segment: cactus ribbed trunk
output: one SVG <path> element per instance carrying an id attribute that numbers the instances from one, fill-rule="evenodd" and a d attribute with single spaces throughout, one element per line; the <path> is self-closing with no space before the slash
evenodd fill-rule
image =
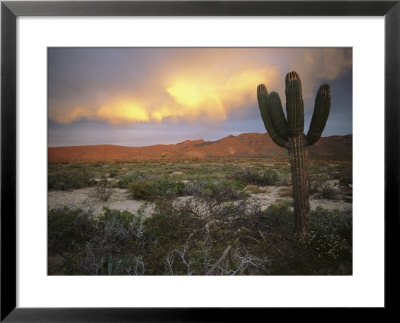
<path id="1" fill-rule="evenodd" d="M 292 176 L 294 207 L 294 215 L 295 229 L 298 234 L 304 237 L 308 234 L 309 226 L 309 212 L 310 210 L 309 199 L 308 156 L 307 147 L 318 141 L 325 127 L 330 111 L 330 87 L 326 84 L 320 86 L 316 96 L 314 110 L 309 131 L 306 137 L 304 133 L 304 104 L 302 96 L 302 87 L 300 77 L 297 72 L 291 71 L 286 75 L 285 82 L 286 107 L 287 119 L 285 119 L 279 95 L 275 92 L 268 93 L 267 87 L 263 84 L 258 85 L 257 90 L 257 96 L 262 119 L 267 130 L 272 140 L 278 145 L 288 149 L 290 163 Z"/>
<path id="2" fill-rule="evenodd" d="M 304 236 L 307 234 L 309 227 L 309 213 L 310 209 L 309 200 L 309 191 L 308 168 L 308 153 L 304 134 L 301 134 L 294 137 L 290 137 L 288 141 L 288 150 L 292 176 L 294 207 L 294 211 L 295 229 L 300 235 Z"/>

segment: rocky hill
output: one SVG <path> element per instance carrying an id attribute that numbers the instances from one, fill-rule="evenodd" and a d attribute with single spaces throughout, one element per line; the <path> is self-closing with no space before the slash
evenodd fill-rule
<path id="1" fill-rule="evenodd" d="M 205 141 L 201 139 L 193 141 L 187 140 L 178 144 L 162 145 L 156 145 L 140 147 L 133 147 L 109 145 L 73 146 L 48 148 L 48 156 L 49 162 L 84 162 L 117 161 L 156 160 L 166 159 L 170 160 L 183 159 L 233 158 L 258 158 L 287 159 L 288 157 L 286 149 L 281 148 L 274 144 L 267 133 L 245 133 L 237 136 L 230 135 L 217 141 Z M 310 159 L 352 160 L 352 135 L 345 136 L 339 136 L 323 137 L 315 144 L 309 148 Z"/>

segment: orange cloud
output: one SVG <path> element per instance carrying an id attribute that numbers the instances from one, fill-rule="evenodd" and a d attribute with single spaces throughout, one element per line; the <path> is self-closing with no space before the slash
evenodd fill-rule
<path id="1" fill-rule="evenodd" d="M 332 80 L 348 71 L 352 64 L 351 50 L 344 50 L 340 48 L 333 48 L 245 49 L 226 49 L 208 48 L 198 49 L 182 48 L 178 53 L 176 49 L 162 49 L 166 57 L 152 63 L 140 81 L 133 77 L 121 76 L 125 82 L 119 87 L 96 87 L 97 79 L 90 84 L 83 84 L 78 90 L 79 96 L 74 97 L 74 102 L 57 102 L 57 106 L 49 107 L 49 118 L 61 123 L 70 123 L 83 118 L 107 122 L 115 125 L 154 122 L 162 122 L 167 119 L 177 121 L 182 120 L 189 121 L 204 120 L 215 122 L 227 119 L 232 111 L 256 105 L 256 89 L 258 84 L 265 83 L 269 91 L 276 91 L 280 94 L 283 105 L 285 101 L 284 82 L 285 73 L 291 70 L 296 70 L 302 78 L 304 99 L 310 98 L 322 79 Z M 135 65 L 126 64 L 126 75 L 135 75 Z M 101 92 L 98 96 L 92 95 L 93 92 Z M 283 71 L 278 64 L 285 66 Z M 170 50 L 174 55 L 167 55 Z M 276 66 L 269 62 L 274 61 Z"/>
<path id="2" fill-rule="evenodd" d="M 161 84 L 152 84 L 158 91 L 152 90 L 146 98 L 138 96 L 134 98 L 114 99 L 98 108 L 85 107 L 74 107 L 70 112 L 66 110 L 50 117 L 56 121 L 62 123 L 69 123 L 84 118 L 105 121 L 116 125 L 140 122 L 162 122 L 165 118 L 189 120 L 193 121 L 200 118 L 204 118 L 209 121 L 218 121 L 226 119 L 230 111 L 234 109 L 244 109 L 256 102 L 255 90 L 258 84 L 268 79 L 273 80 L 278 77 L 278 69 L 274 67 L 265 67 L 233 72 L 226 74 L 216 74 L 206 70 L 200 73 L 183 73 L 177 76 L 170 77 L 160 81 Z"/>
<path id="3" fill-rule="evenodd" d="M 123 100 L 125 101 L 120 101 L 113 104 L 103 106 L 96 110 L 95 113 L 96 118 L 102 120 L 118 125 L 119 124 L 141 122 L 146 122 L 150 121 L 150 117 L 148 112 L 145 107 L 140 104 L 133 101 Z"/>

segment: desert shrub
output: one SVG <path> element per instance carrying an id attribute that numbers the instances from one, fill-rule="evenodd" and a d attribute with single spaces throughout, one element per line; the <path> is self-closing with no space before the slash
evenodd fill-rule
<path id="1" fill-rule="evenodd" d="M 258 274 L 264 272 L 265 257 L 254 255 L 252 248 L 248 246 L 248 242 L 253 245 L 257 243 L 257 239 L 250 236 L 254 235 L 241 223 L 245 220 L 244 208 L 229 202 L 211 217 L 199 218 L 194 209 L 188 205 L 174 206 L 169 200 L 160 200 L 155 213 L 151 218 L 147 218 L 145 224 L 146 239 L 149 243 L 148 255 L 153 256 L 146 259 L 146 264 L 150 264 L 154 274 L 193 275 L 213 275 Z M 208 203 L 209 199 L 202 202 Z"/>
<path id="2" fill-rule="evenodd" d="M 271 204 L 265 211 L 260 213 L 259 217 L 267 232 L 291 232 L 293 229 L 293 212 L 288 201 L 281 200 Z"/>
<path id="3" fill-rule="evenodd" d="M 272 169 L 256 170 L 252 168 L 244 168 L 232 174 L 230 178 L 240 181 L 245 184 L 256 185 L 266 185 L 283 184 L 286 182 L 284 176 L 277 171 Z"/>
<path id="4" fill-rule="evenodd" d="M 128 229 L 132 226 L 138 226 L 141 220 L 141 212 L 137 215 L 130 213 L 132 212 L 126 211 L 121 211 L 104 207 L 103 210 L 102 214 L 98 216 L 97 220 L 106 224 L 108 223 L 115 222 L 119 223 L 127 229 Z"/>
<path id="5" fill-rule="evenodd" d="M 134 213 L 104 208 L 101 214 L 95 216 L 79 210 L 60 209 L 49 212 L 49 255 L 57 259 L 57 264 L 49 262 L 49 274 L 92 275 L 214 275 L 289 275 L 350 274 L 352 266 L 352 236 L 351 213 L 320 209 L 311 212 L 310 237 L 301 240 L 294 233 L 292 199 L 277 201 L 264 210 L 260 203 L 244 194 L 245 187 L 253 185 L 260 190 L 268 183 L 277 184 L 275 175 L 271 175 L 272 180 L 267 180 L 263 170 L 259 171 L 264 164 L 238 163 L 236 159 L 234 163 L 226 162 L 194 165 L 190 163 L 169 164 L 163 168 L 160 164 L 139 163 L 123 165 L 117 176 L 119 187 L 132 188 L 132 197 L 150 201 L 155 207 L 146 219 L 141 212 Z M 65 165 L 57 166 L 60 174 L 80 174 L 84 169 L 88 173 L 94 169 L 82 166 L 69 168 Z M 285 176 L 279 171 L 272 170 L 271 174 L 278 174 L 278 183 L 283 183 Z M 185 172 L 183 176 L 169 176 L 164 174 L 179 171 Z M 238 171 L 239 167 L 247 167 L 248 172 Z M 191 179 L 186 184 L 178 179 Z M 100 170 L 108 173 L 112 168 L 109 164 L 107 170 Z M 249 183 L 249 178 L 257 183 Z M 57 168 L 52 164 L 51 171 Z M 179 196 L 186 196 L 179 199 L 174 198 Z"/>
<path id="6" fill-rule="evenodd" d="M 344 186 L 350 186 L 348 185 L 352 184 L 352 176 L 345 176 L 341 178 L 340 177 L 339 183 Z"/>
<path id="7" fill-rule="evenodd" d="M 129 189 L 128 187 L 131 183 L 143 180 L 143 178 L 142 174 L 136 173 L 130 173 L 122 176 L 119 180 L 117 184 L 119 188 L 125 188 Z"/>
<path id="8" fill-rule="evenodd" d="M 283 200 L 282 200 L 271 204 L 267 209 L 266 212 L 267 216 L 273 217 L 276 216 L 287 217 L 292 215 L 292 211 L 288 202 Z"/>
<path id="9" fill-rule="evenodd" d="M 310 229 L 317 231 L 328 231 L 332 234 L 336 235 L 342 239 L 345 239 L 347 244 L 351 246 L 352 244 L 352 214 L 351 210 L 330 210 L 319 207 L 315 210 L 310 212 Z"/>
<path id="10" fill-rule="evenodd" d="M 248 194 L 255 194 L 260 192 L 260 190 L 258 186 L 256 185 L 247 185 L 244 189 L 243 191 Z"/>
<path id="11" fill-rule="evenodd" d="M 89 172 L 84 168 L 78 168 L 76 169 L 60 171 L 56 173 L 49 172 L 48 177 L 48 190 L 67 190 L 76 189 L 93 186 L 95 182 L 93 173 Z"/>
<path id="12" fill-rule="evenodd" d="M 67 251 L 84 242 L 92 236 L 95 231 L 95 227 L 92 216 L 90 214 L 86 213 L 79 209 L 70 209 L 65 207 L 63 208 L 50 210 L 48 216 L 48 246 L 49 250 L 60 251 L 62 250 Z"/>
<path id="13" fill-rule="evenodd" d="M 146 218 L 144 222 L 144 238 L 146 242 L 146 250 L 145 261 L 149 269 L 149 274 L 158 274 L 166 272 L 166 259 L 176 250 L 184 249 L 190 234 L 194 232 L 204 225 L 204 221 L 192 217 L 187 213 L 187 209 L 183 208 L 175 208 L 170 200 L 158 200 L 156 209 L 152 217 Z M 176 267 L 177 264 L 175 260 L 174 273 L 181 274 L 186 274 L 181 266 Z"/>
<path id="14" fill-rule="evenodd" d="M 292 210 L 286 202 L 283 201 L 272 204 L 266 211 L 260 213 L 257 218 L 263 233 L 264 239 L 263 246 L 270 257 L 271 261 L 268 268 L 268 272 L 272 274 L 309 275 L 344 274 L 351 274 L 352 270 L 352 218 L 351 211 L 330 210 L 319 208 L 310 212 L 310 234 L 305 238 L 299 238 L 294 232 L 294 228 L 292 214 Z"/>
<path id="15" fill-rule="evenodd" d="M 152 187 L 149 182 L 145 181 L 137 181 L 130 183 L 127 188 L 128 190 L 131 194 L 133 198 L 141 199 L 142 200 L 148 200 L 154 197 L 155 193 Z"/>
<path id="16" fill-rule="evenodd" d="M 309 194 L 311 195 L 315 194 L 319 192 L 321 187 L 321 183 L 319 181 L 313 180 L 315 181 L 311 180 L 309 182 Z"/>
<path id="17" fill-rule="evenodd" d="M 151 184 L 152 188 L 155 193 L 156 196 L 171 196 L 169 197 L 181 196 L 185 194 L 185 185 L 182 181 L 176 180 L 172 178 L 169 176 L 163 176 L 158 179 L 151 182 Z"/>
<path id="18" fill-rule="evenodd" d="M 107 275 L 143 275 L 145 272 L 145 265 L 143 261 L 141 256 L 128 255 L 123 257 L 117 257 L 109 256 L 107 263 Z"/>
<path id="19" fill-rule="evenodd" d="M 172 179 L 168 176 L 163 176 L 159 178 L 151 181 L 150 180 L 144 181 L 146 180 L 137 181 L 130 183 L 127 188 L 130 192 L 134 198 L 145 200 L 151 200 L 156 199 L 162 197 L 172 197 L 181 196 L 185 194 L 186 190 L 185 191 L 186 186 L 183 182 Z"/>
<path id="20" fill-rule="evenodd" d="M 328 185 L 323 185 L 321 189 L 321 192 L 320 197 L 326 199 L 336 199 L 337 197 L 337 192 L 332 186 Z"/>
<path id="21" fill-rule="evenodd" d="M 68 169 L 77 169 L 86 168 L 87 166 L 87 164 L 81 163 L 70 163 L 65 167 Z"/>
<path id="22" fill-rule="evenodd" d="M 140 211 L 135 215 L 127 211 L 112 210 L 104 208 L 103 213 L 96 217 L 81 210 L 73 210 L 65 208 L 50 211 L 48 220 L 49 240 L 48 246 L 50 255 L 58 254 L 65 259 L 61 268 L 49 268 L 50 273 L 55 273 L 59 270 L 66 274 L 85 274 L 90 275 L 121 274 L 140 274 L 144 272 L 144 263 L 141 263 L 142 245 L 141 238 L 143 234 L 143 219 Z"/>
<path id="23" fill-rule="evenodd" d="M 93 162 L 95 163 L 91 163 L 91 166 L 94 168 L 101 168 L 106 164 L 103 162 Z"/>
<path id="24" fill-rule="evenodd" d="M 352 255 L 352 216 L 351 211 L 328 210 L 326 209 L 318 208 L 310 213 L 310 231 L 308 236 L 299 240 L 299 242 L 296 246 L 297 250 L 296 256 L 292 259 L 296 261 L 299 271 L 308 274 L 312 273 L 316 274 L 351 273 Z"/>
<path id="25" fill-rule="evenodd" d="M 241 199 L 245 197 L 245 195 L 242 190 L 243 190 L 243 185 L 242 185 L 236 181 L 218 181 L 207 179 L 203 179 L 198 181 L 186 184 L 186 190 L 185 190 L 188 195 L 192 195 L 198 197 L 198 198 L 213 199 L 221 201 L 221 202 Z"/>
<path id="26" fill-rule="evenodd" d="M 95 187 L 95 197 L 102 201 L 108 201 L 112 194 L 112 191 L 109 186 L 110 186 L 109 182 L 106 180 L 102 180 L 98 182 L 97 183 Z"/>

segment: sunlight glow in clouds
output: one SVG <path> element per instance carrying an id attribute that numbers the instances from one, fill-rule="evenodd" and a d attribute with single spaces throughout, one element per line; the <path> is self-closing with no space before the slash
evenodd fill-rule
<path id="1" fill-rule="evenodd" d="M 284 106 L 285 102 L 284 79 L 287 72 L 295 69 L 300 75 L 302 79 L 306 115 L 312 113 L 314 96 L 317 88 L 324 82 L 331 83 L 341 79 L 351 80 L 352 66 L 352 48 L 49 48 L 49 102 L 48 115 L 55 140 L 69 141 L 65 134 L 69 131 L 71 136 L 87 131 L 101 143 L 108 142 L 111 134 L 119 129 L 132 129 L 137 139 L 143 131 L 143 126 L 151 128 L 157 144 L 161 136 L 153 129 L 171 129 L 166 127 L 173 122 L 175 131 L 196 127 L 206 134 L 215 133 L 225 127 L 229 133 L 254 130 L 261 131 L 265 130 L 259 115 L 256 94 L 257 84 L 265 83 L 268 90 L 278 92 Z M 340 113 L 351 108 L 351 84 L 344 89 L 341 96 L 333 94 L 333 98 L 343 105 L 333 106 L 331 123 L 351 125 L 351 111 Z M 108 129 L 106 134 L 98 129 L 100 124 Z M 335 110 L 339 119 L 335 120 Z M 86 123 L 81 128 L 81 122 Z"/>
<path id="2" fill-rule="evenodd" d="M 112 100 L 108 103 L 97 108 L 89 106 L 85 107 L 78 106 L 70 110 L 56 110 L 49 116 L 55 121 L 62 123 L 68 123 L 76 121 L 82 118 L 105 121 L 115 125 L 127 124 L 139 122 L 161 122 L 165 119 L 194 121 L 198 118 L 206 118 L 209 122 L 227 119 L 229 111 L 240 108 L 245 108 L 249 105 L 256 102 L 255 89 L 257 85 L 265 80 L 275 80 L 278 75 L 278 67 L 267 67 L 259 69 L 251 69 L 223 75 L 207 71 L 176 76 L 166 81 L 161 79 L 160 83 L 168 84 L 163 89 L 160 84 L 150 83 L 154 88 L 152 95 L 144 100 L 136 97 Z M 157 102 L 165 101 L 164 105 L 158 105 Z"/>

